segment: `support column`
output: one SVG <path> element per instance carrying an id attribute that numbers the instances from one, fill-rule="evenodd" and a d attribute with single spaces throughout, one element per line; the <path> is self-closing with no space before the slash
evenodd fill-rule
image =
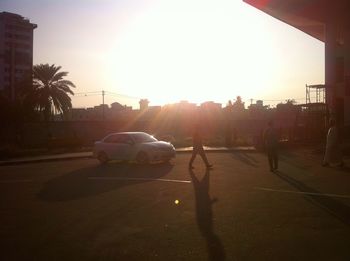
<path id="1" fill-rule="evenodd" d="M 336 89 L 336 77 L 335 73 L 336 57 L 336 29 L 335 25 L 329 22 L 325 26 L 325 74 L 326 96 L 326 102 L 330 111 L 331 115 L 335 114 L 337 90 Z"/>

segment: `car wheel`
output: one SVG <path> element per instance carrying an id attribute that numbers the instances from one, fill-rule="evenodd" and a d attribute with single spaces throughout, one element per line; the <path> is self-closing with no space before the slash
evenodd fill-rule
<path id="1" fill-rule="evenodd" d="M 103 164 L 107 163 L 109 159 L 108 158 L 107 154 L 104 152 L 100 152 L 98 155 L 97 159 L 99 160 L 101 164 Z"/>
<path id="2" fill-rule="evenodd" d="M 149 163 L 149 159 L 147 153 L 146 153 L 142 151 L 138 153 L 136 157 L 136 162 L 140 164 L 145 164 Z"/>

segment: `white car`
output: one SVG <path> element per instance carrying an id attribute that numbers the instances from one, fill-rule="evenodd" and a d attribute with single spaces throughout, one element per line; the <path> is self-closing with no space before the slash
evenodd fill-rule
<path id="1" fill-rule="evenodd" d="M 100 141 L 95 142 L 94 147 L 93 154 L 101 163 L 105 163 L 111 160 L 120 160 L 135 161 L 143 164 L 155 161 L 164 161 L 166 162 L 175 157 L 175 148 L 171 143 L 160 141 L 148 134 L 143 132 L 122 132 L 118 133 L 113 133 L 107 136 Z"/>

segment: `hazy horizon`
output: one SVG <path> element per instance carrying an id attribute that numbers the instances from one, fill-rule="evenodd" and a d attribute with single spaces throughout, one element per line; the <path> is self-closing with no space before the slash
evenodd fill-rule
<path id="1" fill-rule="evenodd" d="M 224 104 L 240 95 L 247 105 L 250 99 L 263 100 L 265 104 L 272 104 L 288 99 L 305 100 L 305 84 L 324 84 L 324 44 L 296 29 L 261 12 L 239 0 L 204 1 L 194 0 L 163 1 L 157 0 L 127 0 L 120 1 L 104 0 L 66 1 L 54 2 L 46 0 L 29 1 L 25 0 L 3 0 L 0 4 L 0 10 L 17 13 L 28 18 L 39 27 L 34 32 L 34 64 L 48 63 L 62 66 L 62 70 L 70 72 L 67 79 L 73 81 L 77 87 L 74 91 L 79 94 L 104 90 L 114 93 L 127 95 L 134 98 L 112 95 L 105 96 L 105 104 L 116 102 L 136 106 L 140 98 L 148 98 L 151 105 L 161 105 L 185 100 L 196 103 L 212 101 Z M 72 98 L 74 107 L 89 107 L 102 103 L 101 95 L 86 96 L 82 94 Z"/>

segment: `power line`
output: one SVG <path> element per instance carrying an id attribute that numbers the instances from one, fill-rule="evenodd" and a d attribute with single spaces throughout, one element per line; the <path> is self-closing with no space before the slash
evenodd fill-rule
<path id="1" fill-rule="evenodd" d="M 252 100 L 257 101 L 255 100 L 270 101 L 279 101 L 294 100 L 305 100 L 305 98 L 290 98 L 274 99 L 260 99 L 253 98 L 249 99 L 245 99 L 245 101 Z"/>
<path id="2" fill-rule="evenodd" d="M 77 94 L 79 95 L 74 95 L 74 97 L 80 97 L 95 96 L 99 96 L 102 94 Z"/>
<path id="3" fill-rule="evenodd" d="M 125 94 L 108 91 L 104 91 L 102 90 L 100 91 L 95 91 L 83 92 L 75 93 L 74 96 L 77 97 L 101 96 L 109 96 L 125 98 L 130 99 L 141 99 L 141 97 L 134 96 Z M 247 102 L 253 103 L 253 101 L 262 100 L 260 101 L 267 102 L 283 102 L 289 100 L 300 101 L 304 101 L 305 99 L 305 97 L 299 97 L 297 98 L 290 98 L 270 99 L 253 98 L 247 99 L 242 99 L 242 101 Z M 233 101 L 235 100 L 234 98 Z"/>
<path id="4" fill-rule="evenodd" d="M 107 96 L 108 95 L 115 96 L 119 96 L 131 98 L 136 99 L 140 99 L 140 97 L 133 96 L 124 94 L 117 93 L 108 91 L 106 91 Z"/>
<path id="5" fill-rule="evenodd" d="M 111 96 L 124 98 L 133 99 L 140 99 L 140 97 L 132 96 L 124 94 L 117 93 L 108 91 L 104 91 L 102 90 L 100 91 L 82 92 L 76 93 L 75 92 L 74 97 L 81 97 L 98 96 Z"/>
<path id="6" fill-rule="evenodd" d="M 81 95 L 88 94 L 92 94 L 97 93 L 95 94 L 100 93 L 102 92 L 100 91 L 94 91 L 90 92 L 83 92 L 73 94 L 75 95 Z"/>

